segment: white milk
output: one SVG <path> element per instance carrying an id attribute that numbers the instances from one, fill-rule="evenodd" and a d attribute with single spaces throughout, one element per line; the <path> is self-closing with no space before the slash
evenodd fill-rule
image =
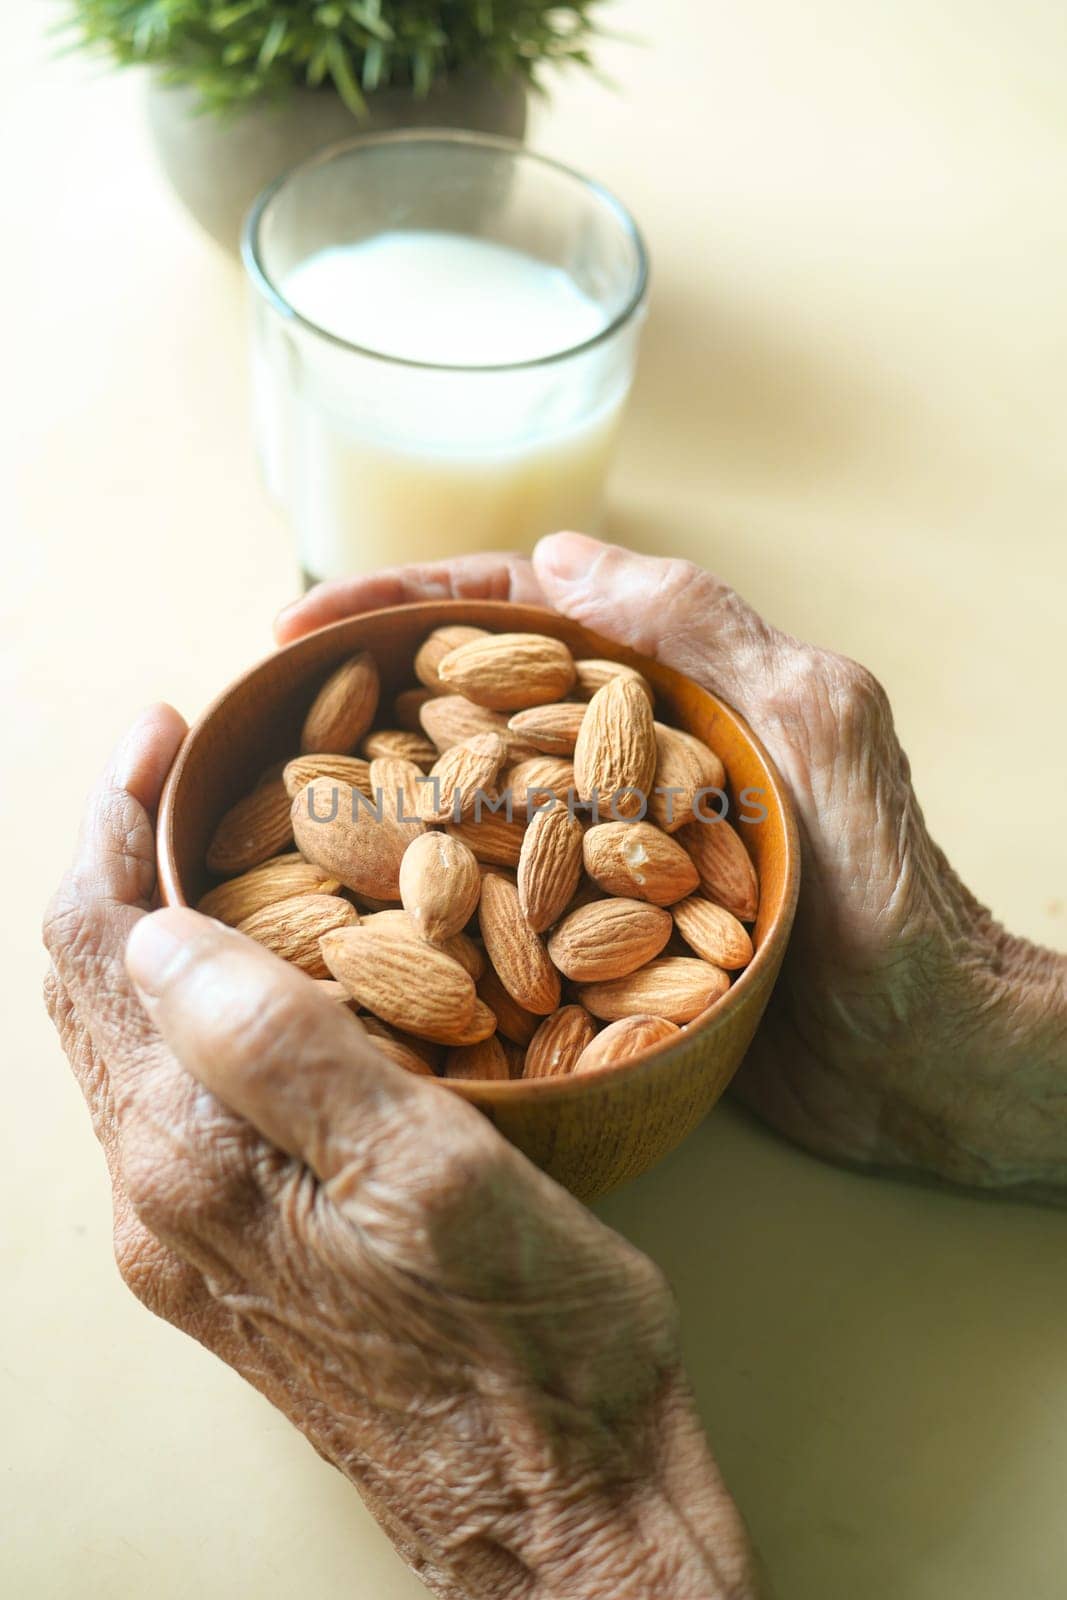
<path id="1" fill-rule="evenodd" d="M 259 313 L 256 368 L 257 414 L 269 483 L 291 512 L 305 569 L 315 578 L 477 549 L 523 547 L 556 527 L 596 528 L 607 467 L 632 368 L 637 323 L 579 355 L 544 361 L 593 339 L 605 328 L 605 312 L 565 272 L 514 249 L 458 234 L 412 231 L 385 233 L 355 244 L 321 250 L 290 269 L 279 281 L 280 293 L 301 318 L 343 345 L 290 319 Z"/>
<path id="2" fill-rule="evenodd" d="M 463 367 L 533 361 L 586 342 L 604 328 L 604 313 L 561 270 L 493 241 L 442 232 L 412 231 L 380 234 L 357 244 L 323 249 L 287 272 L 280 285 L 286 300 L 298 313 L 328 333 L 379 354 L 424 363 Z"/>

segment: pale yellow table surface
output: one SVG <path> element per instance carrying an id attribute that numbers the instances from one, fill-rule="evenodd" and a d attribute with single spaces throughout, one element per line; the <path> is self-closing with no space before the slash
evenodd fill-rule
<path id="1" fill-rule="evenodd" d="M 603 177 L 631 203 L 647 232 L 655 262 L 655 304 L 612 495 L 617 536 L 709 562 L 783 626 L 862 657 L 888 684 L 928 818 L 965 877 L 1015 930 L 1063 947 L 1067 922 L 1064 731 L 1067 472 L 1067 11 L 1058 1 L 796 0 L 621 0 L 616 20 L 648 40 L 603 51 L 620 92 L 571 78 L 536 122 L 534 142 Z M 181 215 L 155 172 L 141 122 L 141 84 L 76 64 L 49 65 L 26 0 L 4 15 L 2 262 L 4 817 L 3 1319 L 0 1394 L 5 1456 L 0 1591 L 14 1598 L 411 1600 L 421 1594 L 340 1478 L 261 1400 L 208 1355 L 140 1310 L 114 1274 L 104 1166 L 39 1002 L 38 910 L 70 846 L 81 795 L 109 743 L 143 701 L 164 695 L 190 713 L 269 644 L 269 619 L 295 586 L 287 534 L 263 498 L 248 440 L 241 278 Z M 675 1280 L 702 1414 L 782 1600 L 1058 1600 L 1067 1590 L 1067 1217 L 852 1177 L 817 1164 L 722 1108 L 675 1158 L 601 1208 Z"/>

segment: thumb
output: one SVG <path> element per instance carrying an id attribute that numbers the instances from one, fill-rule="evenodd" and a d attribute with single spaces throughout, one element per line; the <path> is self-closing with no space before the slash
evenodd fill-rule
<path id="1" fill-rule="evenodd" d="M 324 997 L 304 974 L 245 936 L 187 908 L 168 908 L 140 918 L 126 945 L 126 966 L 149 1016 L 182 1066 L 231 1110 L 244 1118 L 274 1145 L 303 1160 L 324 1181 L 345 1168 L 357 1139 L 385 1121 L 401 1125 L 408 1119 L 402 1110 L 421 1086 L 377 1051 L 349 1010 Z"/>
<path id="2" fill-rule="evenodd" d="M 541 539 L 533 554 L 533 565 L 546 598 L 558 611 L 695 679 L 748 715 L 757 714 L 785 640 L 727 585 L 686 560 L 646 556 L 572 532 L 560 532 Z"/>

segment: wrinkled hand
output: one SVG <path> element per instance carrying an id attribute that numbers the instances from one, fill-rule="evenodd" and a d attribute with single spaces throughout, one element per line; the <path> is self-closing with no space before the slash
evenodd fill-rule
<path id="1" fill-rule="evenodd" d="M 846 1163 L 913 1169 L 961 1182 L 1042 1192 L 1067 1184 L 1067 961 L 1007 936 L 960 884 L 926 830 L 884 691 L 869 672 L 850 660 L 800 642 L 766 624 L 733 590 L 687 562 L 640 557 L 571 533 L 542 540 L 530 565 L 514 557 L 479 557 L 322 585 L 278 619 L 282 641 L 344 615 L 386 604 L 450 594 L 540 601 L 691 676 L 740 710 L 763 740 L 793 793 L 803 838 L 801 895 L 794 933 L 772 1004 L 737 1080 L 736 1091 L 773 1126 L 813 1150 Z"/>
<path id="2" fill-rule="evenodd" d="M 105 1150 L 114 1190 L 116 1255 L 125 1280 L 144 1303 L 215 1351 L 281 1408 L 323 1454 L 354 1482 L 402 1554 L 436 1594 L 511 1600 L 714 1600 L 752 1595 L 745 1534 L 702 1441 L 680 1360 L 672 1300 L 657 1269 L 515 1152 L 471 1106 L 382 1059 L 354 1017 L 321 996 L 306 977 L 237 933 L 185 909 L 147 914 L 155 889 L 153 815 L 164 776 L 184 731 L 178 715 L 164 706 L 145 715 L 120 748 L 87 813 L 79 853 L 47 916 L 48 1002 Z"/>

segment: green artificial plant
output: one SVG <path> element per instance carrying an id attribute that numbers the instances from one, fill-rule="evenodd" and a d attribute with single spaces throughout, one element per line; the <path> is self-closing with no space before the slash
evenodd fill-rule
<path id="1" fill-rule="evenodd" d="M 539 0 L 67 0 L 79 44 L 102 50 L 122 64 L 146 63 L 158 68 L 166 82 L 193 86 L 205 108 L 220 111 L 263 97 L 279 97 L 295 85 L 332 86 L 357 116 L 366 110 L 366 97 L 387 86 L 404 86 L 422 97 L 435 83 L 463 70 L 476 70 L 503 81 L 518 74 L 536 86 L 539 66 L 560 63 L 590 65 L 589 44 L 595 29 L 591 14 L 604 0 L 574 0 L 566 5 Z"/>

